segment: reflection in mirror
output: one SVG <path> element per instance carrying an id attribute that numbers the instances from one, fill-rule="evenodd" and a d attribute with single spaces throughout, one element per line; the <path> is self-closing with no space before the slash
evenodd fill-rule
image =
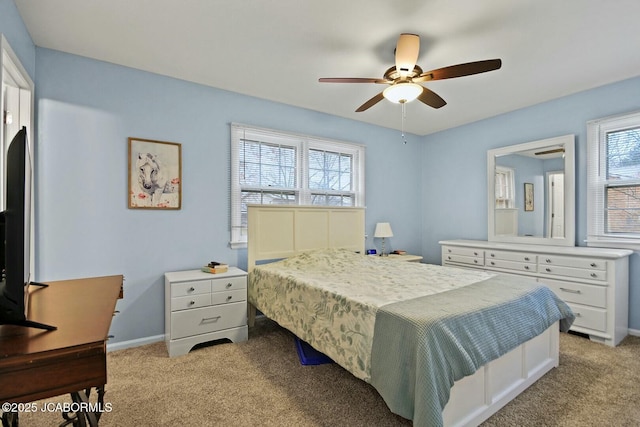
<path id="1" fill-rule="evenodd" d="M 488 191 L 489 215 L 488 234 L 489 240 L 538 244 L 567 245 L 571 246 L 575 245 L 574 214 L 574 135 L 566 136 L 495 149 L 488 152 Z"/>

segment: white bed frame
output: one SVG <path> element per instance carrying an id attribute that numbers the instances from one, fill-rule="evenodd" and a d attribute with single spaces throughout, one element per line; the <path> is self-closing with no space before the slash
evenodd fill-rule
<path id="1" fill-rule="evenodd" d="M 298 206 L 250 205 L 248 209 L 248 269 L 250 273 L 258 262 L 289 257 L 303 251 L 324 248 L 343 248 L 364 253 L 365 235 L 364 208 L 330 208 L 311 206 Z M 510 352 L 480 368 L 477 372 L 456 382 L 451 391 L 451 397 L 443 412 L 444 426 L 476 426 L 491 416 L 559 363 L 559 325 L 556 323 L 540 335 L 526 342 Z M 255 318 L 255 307 L 250 306 L 249 323 L 251 327 Z"/>

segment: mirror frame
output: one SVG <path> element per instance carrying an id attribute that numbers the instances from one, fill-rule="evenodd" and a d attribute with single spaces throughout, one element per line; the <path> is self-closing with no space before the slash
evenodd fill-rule
<path id="1" fill-rule="evenodd" d="M 575 246 L 575 134 L 570 134 L 562 136 L 488 150 L 487 154 L 488 212 L 488 241 L 499 242 L 563 246 Z M 496 157 L 552 146 L 562 145 L 565 151 L 564 162 L 564 215 L 565 221 L 564 228 L 565 234 L 564 238 L 555 238 L 528 236 L 495 235 L 495 175 Z"/>

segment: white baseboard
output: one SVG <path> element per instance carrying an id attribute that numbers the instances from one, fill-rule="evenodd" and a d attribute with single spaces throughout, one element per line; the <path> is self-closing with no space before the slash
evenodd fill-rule
<path id="1" fill-rule="evenodd" d="M 628 331 L 629 335 L 636 336 L 640 336 L 640 330 L 634 329 L 629 329 Z"/>
<path id="2" fill-rule="evenodd" d="M 163 333 L 162 335 L 159 335 L 131 340 L 107 344 L 107 352 L 140 346 L 157 342 L 164 341 L 165 337 Z"/>

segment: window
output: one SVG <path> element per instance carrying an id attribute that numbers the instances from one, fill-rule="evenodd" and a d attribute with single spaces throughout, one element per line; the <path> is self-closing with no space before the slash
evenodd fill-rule
<path id="1" fill-rule="evenodd" d="M 588 222 L 588 245 L 593 246 L 614 247 L 640 249 L 640 111 L 632 114 L 601 119 L 587 122 L 588 158 L 588 192 L 587 196 Z"/>
<path id="2" fill-rule="evenodd" d="M 238 124 L 231 124 L 231 248 L 245 247 L 247 239 L 247 205 L 252 204 L 283 204 L 345 206 L 364 206 L 364 146 L 355 144 L 281 132 Z"/>
<path id="3" fill-rule="evenodd" d="M 514 170 L 511 168 L 500 166 L 496 166 L 495 170 L 495 207 L 499 209 L 514 208 L 515 206 L 515 193 L 514 174 Z"/>

